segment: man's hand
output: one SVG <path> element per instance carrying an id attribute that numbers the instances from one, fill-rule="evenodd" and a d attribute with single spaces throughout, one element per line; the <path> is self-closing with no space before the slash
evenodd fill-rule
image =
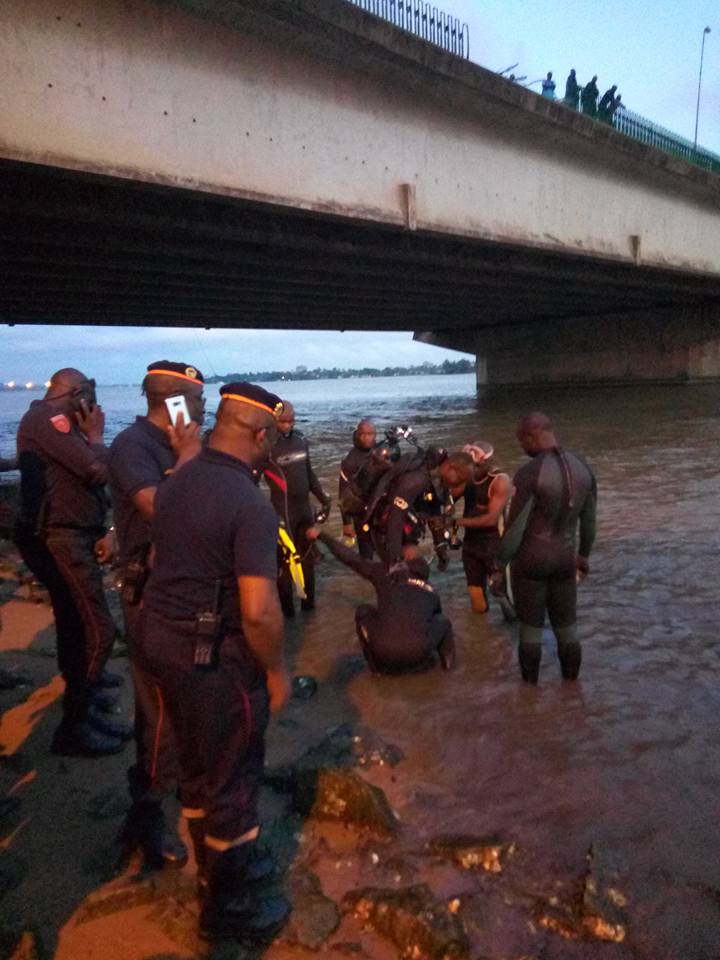
<path id="1" fill-rule="evenodd" d="M 578 555 L 576 557 L 576 578 L 578 583 L 584 581 L 589 574 L 590 570 L 588 558 Z"/>
<path id="2" fill-rule="evenodd" d="M 116 551 L 116 541 L 114 531 L 110 531 L 104 536 L 96 541 L 94 549 L 96 559 L 101 564 L 105 564 L 111 561 Z"/>
<path id="3" fill-rule="evenodd" d="M 177 418 L 175 426 L 171 424 L 166 428 L 170 444 L 177 458 L 175 468 L 192 459 L 199 454 L 201 447 L 200 429 L 198 424 L 193 421 L 185 425 L 182 413 Z"/>
<path id="4" fill-rule="evenodd" d="M 266 676 L 266 680 L 270 703 L 270 709 L 271 713 L 277 713 L 286 705 L 291 695 L 291 685 L 290 678 L 284 668 L 268 670 Z"/>
<path id="5" fill-rule="evenodd" d="M 321 531 L 315 526 L 311 526 L 306 529 L 305 534 L 306 538 L 310 541 L 316 541 L 320 535 Z"/>
<path id="6" fill-rule="evenodd" d="M 315 523 L 320 524 L 324 524 L 327 520 L 330 513 L 331 506 L 331 502 L 332 501 L 328 500 L 323 503 L 321 509 L 316 512 L 315 517 Z"/>
<path id="7" fill-rule="evenodd" d="M 91 444 L 102 444 L 104 436 L 105 417 L 101 407 L 96 404 L 91 410 L 85 400 L 80 400 L 80 409 L 76 411 L 75 416 L 77 422 L 80 430 L 84 433 Z"/>
<path id="8" fill-rule="evenodd" d="M 352 523 L 343 524 L 342 529 L 342 533 L 343 537 L 350 538 L 354 538 L 355 534 L 354 527 Z"/>

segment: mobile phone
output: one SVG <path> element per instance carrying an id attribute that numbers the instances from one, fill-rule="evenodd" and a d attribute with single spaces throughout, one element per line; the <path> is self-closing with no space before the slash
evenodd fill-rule
<path id="1" fill-rule="evenodd" d="M 165 398 L 165 404 L 169 414 L 171 423 L 174 427 L 177 425 L 178 419 L 181 413 L 186 427 L 190 424 L 191 419 L 186 400 L 185 395 L 177 395 Z"/>

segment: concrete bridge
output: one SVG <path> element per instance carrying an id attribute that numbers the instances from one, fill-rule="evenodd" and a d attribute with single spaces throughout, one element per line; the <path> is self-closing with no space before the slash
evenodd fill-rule
<path id="1" fill-rule="evenodd" d="M 427 342 L 477 353 L 479 382 L 686 380 L 720 377 L 720 177 L 642 144 L 388 25 L 342 0 L 4 0 L 0 8 L 0 322 L 409 330 Z"/>

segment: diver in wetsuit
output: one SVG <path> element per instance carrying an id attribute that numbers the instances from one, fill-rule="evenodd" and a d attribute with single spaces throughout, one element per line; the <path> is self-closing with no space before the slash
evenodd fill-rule
<path id="1" fill-rule="evenodd" d="M 374 488 L 367 510 L 367 515 L 376 551 L 389 568 L 413 555 L 426 524 L 431 532 L 440 570 L 445 570 L 448 562 L 449 538 L 443 514 L 444 500 L 442 491 L 438 492 L 434 484 L 432 474 L 448 456 L 443 448 L 430 446 L 425 451 L 419 450 L 403 455 L 394 463 L 389 463 L 387 471 Z"/>
<path id="2" fill-rule="evenodd" d="M 268 462 L 264 469 L 264 475 L 269 487 L 272 504 L 283 522 L 301 557 L 305 584 L 305 599 L 301 599 L 301 610 L 313 611 L 315 602 L 315 555 L 311 544 L 305 538 L 305 529 L 315 522 L 325 522 L 330 510 L 330 498 L 323 489 L 313 469 L 310 457 L 309 444 L 303 433 L 295 429 L 295 413 L 293 405 L 287 401 L 283 401 L 283 410 L 277 422 L 279 431 Z M 294 617 L 293 586 L 289 568 L 282 563 L 278 580 L 278 587 L 282 609 L 286 617 Z M 321 503 L 321 508 L 316 516 L 310 502 L 310 493 Z"/>
<path id="3" fill-rule="evenodd" d="M 372 539 L 360 515 L 346 512 L 343 508 L 344 497 L 348 495 L 353 483 L 372 456 L 376 441 L 376 428 L 370 420 L 364 419 L 358 423 L 353 435 L 353 446 L 341 463 L 339 474 L 338 501 L 341 510 L 344 536 L 349 539 L 356 538 L 359 555 L 372 560 L 373 550 Z"/>
<path id="4" fill-rule="evenodd" d="M 588 559 L 595 537 L 597 491 L 595 478 L 589 466 L 581 457 L 559 447 L 551 422 L 544 414 L 537 412 L 524 417 L 519 423 L 516 435 L 523 449 L 533 459 L 516 473 L 513 481 L 515 490 L 510 509 L 507 529 L 499 545 L 497 563 L 502 566 L 512 561 L 512 583 L 517 615 L 520 622 L 519 662 L 523 681 L 537 684 L 541 655 L 541 635 L 547 611 L 556 638 L 563 679 L 577 680 L 581 662 L 581 647 L 576 634 L 576 582 L 589 574 Z M 579 545 L 575 542 L 579 526 Z"/>
<path id="5" fill-rule="evenodd" d="M 372 583 L 376 591 L 377 605 L 361 604 L 356 611 L 356 627 L 360 643 L 371 671 L 375 673 L 396 674 L 431 668 L 438 658 L 444 670 L 452 669 L 455 664 L 455 651 L 452 625 L 442 611 L 440 599 L 428 582 L 429 568 L 425 559 L 416 557 L 399 564 L 390 573 L 383 562 L 365 559 L 327 534 L 311 527 L 306 533 L 310 540 L 319 539 L 343 563 Z"/>

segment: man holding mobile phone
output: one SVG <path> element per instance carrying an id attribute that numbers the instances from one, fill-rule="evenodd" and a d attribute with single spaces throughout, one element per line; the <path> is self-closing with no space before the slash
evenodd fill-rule
<path id="1" fill-rule="evenodd" d="M 108 449 L 104 445 L 104 414 L 96 402 L 95 381 L 72 367 L 55 372 L 44 399 L 34 401 L 20 422 L 17 439 L 18 464 L 21 474 L 21 503 L 14 537 L 23 560 L 49 591 L 56 625 L 58 664 L 66 685 L 63 703 L 63 718 L 52 740 L 52 752 L 63 755 L 102 756 L 120 751 L 132 728 L 108 716 L 100 708 L 101 689 L 121 682 L 104 671 L 115 638 L 115 625 L 105 598 L 102 571 L 96 557 L 96 545 L 105 533 L 106 495 Z"/>
<path id="2" fill-rule="evenodd" d="M 176 789 L 178 776 L 176 749 L 169 726 L 164 721 L 157 687 L 148 678 L 137 658 L 138 624 L 144 587 L 148 574 L 156 493 L 165 480 L 198 454 L 201 448 L 200 431 L 204 416 L 204 377 L 197 368 L 186 363 L 162 360 L 148 366 L 141 389 L 147 400 L 147 412 L 115 438 L 110 449 L 110 480 L 118 551 L 122 577 L 121 600 L 135 695 L 135 723 L 136 763 L 127 771 L 132 804 L 121 835 L 127 854 L 139 846 L 148 867 L 182 866 L 188 855 L 172 823 L 166 818 L 163 806 Z"/>

